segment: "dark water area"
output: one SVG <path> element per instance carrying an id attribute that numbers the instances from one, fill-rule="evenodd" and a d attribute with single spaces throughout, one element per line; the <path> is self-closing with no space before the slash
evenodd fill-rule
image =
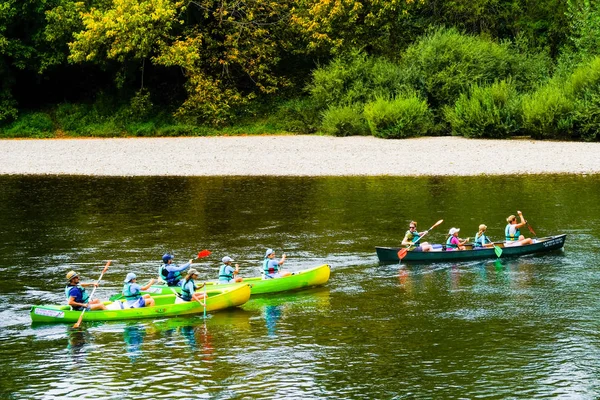
<path id="1" fill-rule="evenodd" d="M 267 178 L 116 178 L 0 176 L 0 182 L 0 330 L 0 399 L 246 398 L 390 399 L 557 398 L 595 399 L 600 397 L 600 264 L 600 176 L 421 177 Z M 328 285 L 303 291 L 252 298 L 242 307 L 208 315 L 132 322 L 85 323 L 77 330 L 66 324 L 32 325 L 28 312 L 32 304 L 64 303 L 65 273 L 73 269 L 87 282 L 97 279 L 107 259 L 114 260 L 96 294 L 103 299 L 118 291 L 127 272 L 136 272 L 141 283 L 156 276 L 162 253 L 173 251 L 177 262 L 185 262 L 204 248 L 213 251 L 211 256 L 197 261 L 202 279 L 216 279 L 221 258 L 227 254 L 239 262 L 242 276 L 257 276 L 265 248 L 289 255 L 285 267 L 293 271 L 328 263 L 332 269 Z M 427 241 L 440 244 L 451 227 L 461 228 L 461 237 L 474 236 L 480 223 L 486 223 L 491 239 L 502 240 L 505 218 L 521 209 L 539 237 L 563 233 L 568 234 L 564 251 L 518 258 L 458 263 L 380 265 L 374 246 L 398 246 L 412 218 L 422 231 L 441 218 L 445 223 L 430 232 Z"/>

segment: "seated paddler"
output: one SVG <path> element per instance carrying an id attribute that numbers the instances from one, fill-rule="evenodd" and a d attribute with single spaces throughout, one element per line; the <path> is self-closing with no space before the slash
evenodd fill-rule
<path id="1" fill-rule="evenodd" d="M 275 256 L 276 255 L 274 250 L 270 248 L 266 250 L 265 256 L 263 262 L 263 272 L 264 274 L 263 279 L 269 279 L 283 277 L 292 274 L 288 271 L 282 271 L 280 268 L 286 260 L 285 252 L 280 259 L 276 259 Z"/>
<path id="2" fill-rule="evenodd" d="M 185 278 L 181 282 L 181 297 L 177 297 L 176 302 L 201 301 L 205 297 L 204 293 L 196 292 L 199 289 L 205 286 L 205 282 L 197 286 L 195 280 L 198 279 L 198 271 L 192 268 L 188 272 Z"/>
<path id="3" fill-rule="evenodd" d="M 478 232 L 476 233 L 473 245 L 474 248 L 479 249 L 487 247 L 493 247 L 493 244 L 490 238 L 486 235 L 487 227 L 485 224 L 481 224 L 480 223 Z"/>
<path id="4" fill-rule="evenodd" d="M 68 303 L 75 311 L 81 311 L 85 309 L 90 310 L 102 310 L 106 309 L 105 305 L 98 298 L 90 299 L 88 294 L 83 286 L 98 286 L 98 283 L 81 283 L 78 274 L 74 271 L 69 271 L 66 276 L 67 282 L 68 282 L 65 288 L 65 293 Z"/>
<path id="5" fill-rule="evenodd" d="M 419 233 L 417 230 L 417 221 L 411 221 L 409 225 L 409 230 L 406 232 L 401 244 L 403 246 L 410 246 L 408 251 L 431 251 L 432 247 L 429 243 L 425 242 L 420 242 L 420 238 L 427 232 Z"/>
<path id="6" fill-rule="evenodd" d="M 141 290 L 147 290 L 154 283 L 154 279 L 152 279 L 143 287 L 136 283 L 137 278 L 135 273 L 129 272 L 124 280 L 123 295 L 127 301 L 123 304 L 124 308 L 137 308 L 154 306 L 156 301 L 148 294 L 141 295 Z"/>
<path id="7" fill-rule="evenodd" d="M 226 256 L 222 258 L 222 264 L 219 270 L 219 283 L 227 283 L 242 282 L 243 279 L 237 275 L 239 274 L 239 264 L 235 264 L 235 269 L 232 265 L 233 260 L 230 256 Z"/>
<path id="8" fill-rule="evenodd" d="M 193 261 L 191 259 L 186 263 L 180 266 L 172 262 L 174 257 L 174 256 L 168 253 L 165 253 L 162 258 L 163 263 L 159 269 L 159 278 L 166 282 L 168 286 L 179 286 L 182 278 L 182 271 L 190 267 Z"/>

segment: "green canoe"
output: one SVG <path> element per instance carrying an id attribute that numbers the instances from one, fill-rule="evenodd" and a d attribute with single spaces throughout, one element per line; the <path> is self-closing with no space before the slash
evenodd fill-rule
<path id="1" fill-rule="evenodd" d="M 99 321 L 130 320 L 148 318 L 157 318 L 177 316 L 200 313 L 204 313 L 204 305 L 196 301 L 180 303 L 175 302 L 176 296 L 172 293 L 157 296 L 153 296 L 157 305 L 151 307 L 88 311 L 84 312 L 83 321 Z M 215 287 L 207 290 L 206 311 L 210 312 L 241 305 L 248 301 L 250 296 L 250 286 L 246 284 L 239 284 L 234 286 L 224 287 Z M 68 323 L 77 322 L 82 312 L 73 310 L 67 305 L 40 305 L 31 307 L 30 315 L 33 323 L 61 322 Z M 108 305 L 113 302 L 104 302 Z"/>
<path id="2" fill-rule="evenodd" d="M 408 263 L 413 262 L 417 263 L 436 262 L 457 262 L 489 258 L 498 258 L 493 247 L 485 248 L 473 249 L 472 245 L 467 245 L 465 250 L 451 251 L 436 251 L 422 252 L 408 251 L 401 262 Z M 502 248 L 501 258 L 513 257 L 526 255 L 543 253 L 558 250 L 564 247 L 566 238 L 566 234 L 535 239 L 535 243 L 527 245 L 505 247 L 503 242 L 495 243 L 495 245 Z M 376 247 L 377 255 L 381 263 L 399 263 L 399 258 L 398 253 L 401 248 L 397 247 Z"/>
<path id="3" fill-rule="evenodd" d="M 330 267 L 327 263 L 323 265 L 309 269 L 293 272 L 291 275 L 279 278 L 269 279 L 264 279 L 261 277 L 256 277 L 244 278 L 242 283 L 220 283 L 211 281 L 207 282 L 207 288 L 221 288 L 234 287 L 241 284 L 249 284 L 251 288 L 251 294 L 254 295 L 281 292 L 316 286 L 324 284 L 329 280 L 330 274 Z M 154 285 L 144 292 L 153 295 L 151 296 L 170 294 L 174 291 L 180 294 L 180 287 L 170 287 L 163 285 Z M 112 299 L 120 298 L 121 294 L 110 297 Z M 201 288 L 200 292 L 205 289 Z"/>

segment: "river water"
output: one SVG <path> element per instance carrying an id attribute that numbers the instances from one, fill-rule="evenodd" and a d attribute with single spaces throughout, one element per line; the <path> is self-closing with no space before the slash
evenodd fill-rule
<path id="1" fill-rule="evenodd" d="M 406 178 L 389 177 L 305 178 L 117 178 L 0 176 L 0 301 L 0 399 L 248 398 L 381 399 L 565 398 L 592 399 L 600 398 L 600 264 L 600 176 L 438 177 Z M 239 262 L 242 275 L 257 276 L 264 251 L 269 247 L 289 255 L 285 267 L 293 271 L 328 263 L 332 270 L 328 285 L 303 291 L 252 298 L 243 307 L 201 316 L 132 322 L 83 324 L 78 330 L 68 324 L 32 325 L 29 315 L 31 304 L 64 302 L 65 273 L 74 268 L 86 282 L 97 280 L 106 260 L 114 260 L 96 293 L 103 299 L 118 291 L 127 272 L 136 272 L 141 283 L 155 276 L 163 252 L 174 252 L 177 262 L 185 262 L 203 248 L 212 251 L 211 257 L 197 260 L 202 279 L 216 278 L 220 259 L 227 254 Z M 501 240 L 506 216 L 521 209 L 539 237 L 561 233 L 568 234 L 564 251 L 538 256 L 451 264 L 379 265 L 374 247 L 398 245 L 412 218 L 423 231 L 441 218 L 445 223 L 430 232 L 428 242 L 441 242 L 451 227 L 461 228 L 461 237 L 474 236 L 480 223 L 486 223 L 492 239 Z"/>

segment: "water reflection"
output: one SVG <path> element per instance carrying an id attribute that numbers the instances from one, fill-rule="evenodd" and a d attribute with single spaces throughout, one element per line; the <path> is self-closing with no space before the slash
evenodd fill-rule
<path id="1" fill-rule="evenodd" d="M 135 363 L 142 353 L 141 349 L 146 333 L 145 327 L 137 324 L 126 326 L 123 331 L 123 335 L 126 346 L 126 353 L 129 358 L 131 363 Z"/>
<path id="2" fill-rule="evenodd" d="M 68 343 L 67 348 L 69 354 L 72 358 L 74 362 L 79 363 L 84 361 L 86 354 L 85 350 L 85 346 L 91 339 L 91 334 L 87 330 L 81 329 L 77 329 L 70 327 L 67 330 Z"/>
<path id="3" fill-rule="evenodd" d="M 277 323 L 281 317 L 282 312 L 284 307 L 280 306 L 266 306 L 264 309 L 264 318 L 265 318 L 268 335 L 272 337 L 276 336 Z"/>

